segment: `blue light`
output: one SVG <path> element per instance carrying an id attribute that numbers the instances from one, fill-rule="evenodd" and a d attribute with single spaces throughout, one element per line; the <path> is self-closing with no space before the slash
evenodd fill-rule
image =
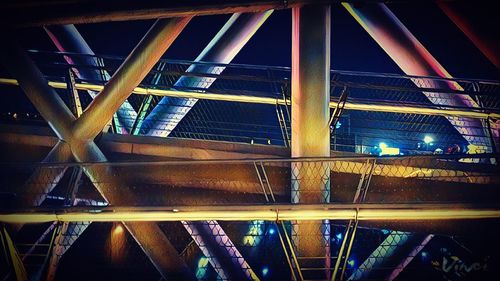
<path id="1" fill-rule="evenodd" d="M 427 135 L 426 135 L 423 140 L 425 144 L 429 144 L 433 142 L 434 140 L 431 136 Z"/>
<path id="2" fill-rule="evenodd" d="M 269 234 L 273 235 L 275 232 L 274 228 L 270 228 L 269 230 Z"/>
<path id="3" fill-rule="evenodd" d="M 356 263 L 357 262 L 353 259 L 349 259 L 351 260 L 348 260 L 348 264 L 350 267 L 354 267 Z"/>
<path id="4" fill-rule="evenodd" d="M 263 267 L 262 272 L 262 274 L 264 277 L 268 275 L 269 271 L 269 269 L 266 265 L 266 267 Z"/>
<path id="5" fill-rule="evenodd" d="M 389 234 L 390 232 L 390 231 L 386 229 L 382 229 L 381 232 L 385 235 Z"/>
<path id="6" fill-rule="evenodd" d="M 336 238 L 339 240 L 343 239 L 342 238 L 342 233 L 338 233 L 337 235 L 336 233 Z"/>
<path id="7" fill-rule="evenodd" d="M 342 125 L 340 121 L 338 121 L 335 126 L 337 130 L 338 129 L 342 126 L 340 125 Z"/>

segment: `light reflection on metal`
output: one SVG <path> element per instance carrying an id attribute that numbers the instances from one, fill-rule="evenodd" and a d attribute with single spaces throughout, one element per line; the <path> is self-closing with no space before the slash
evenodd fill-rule
<path id="1" fill-rule="evenodd" d="M 484 55 L 500 70 L 500 45 L 496 34 L 494 33 L 496 29 L 493 26 L 489 35 L 487 31 L 491 28 L 483 28 L 477 24 L 481 21 L 467 20 L 468 5 L 476 5 L 472 2 L 467 2 L 455 1 L 451 3 L 447 1 L 436 1 L 436 3 L 442 10 Z M 483 4 L 485 9 L 488 7 L 486 2 L 481 4 Z M 495 9 L 492 1 L 491 9 Z"/>
<path id="2" fill-rule="evenodd" d="M 446 70 L 388 8 L 385 4 L 380 3 L 376 3 L 364 5 L 354 5 L 351 3 L 341 3 L 356 20 L 407 75 L 436 76 L 447 78 L 453 78 Z M 452 118 L 448 118 L 449 121 L 455 128 L 468 142 L 477 146 L 482 147 L 483 152 L 492 152 L 492 147 L 480 120 L 470 119 L 466 118 L 459 120 Z M 456 94 L 452 95 L 448 94 L 431 92 L 423 92 L 426 97 L 433 103 L 437 105 L 479 108 L 478 104 L 469 95 L 463 94 Z M 442 86 L 454 90 L 464 91 L 463 89 L 457 82 L 445 81 Z M 426 87 L 420 80 L 412 80 L 417 87 Z"/>
<path id="3" fill-rule="evenodd" d="M 356 218 L 360 221 L 396 220 L 401 221 L 428 220 L 451 220 L 474 219 L 500 218 L 500 210 L 494 209 L 457 208 L 445 205 L 427 207 L 423 206 L 412 208 L 384 208 L 380 206 L 376 208 L 362 205 L 338 204 L 332 209 L 323 204 L 311 205 L 293 205 L 276 205 L 272 206 L 258 205 L 217 207 L 209 206 L 193 208 L 178 207 L 179 212 L 151 209 L 144 209 L 124 210 L 116 209 L 111 212 L 99 211 L 86 212 L 82 211 L 68 211 L 63 213 L 51 212 L 32 212 L 6 213 L 0 214 L 0 221 L 7 223 L 40 223 L 56 221 L 71 222 L 88 221 L 103 222 L 124 221 L 128 222 L 135 221 L 204 221 L 208 220 L 233 221 L 249 221 L 253 220 L 276 221 L 282 221 L 297 220 L 301 221 L 314 220 L 355 220 Z"/>
<path id="4" fill-rule="evenodd" d="M 110 120 L 114 114 L 137 86 L 150 71 L 188 23 L 191 17 L 182 18 L 161 19 L 156 22 L 133 50 L 101 91 L 87 108 L 81 117 L 77 119 L 73 127 L 73 136 L 81 140 L 94 138 L 102 129 L 108 120 Z"/>
<path id="5" fill-rule="evenodd" d="M 271 14 L 273 10 L 259 13 L 234 14 L 226 23 L 195 60 L 195 62 L 203 61 L 224 64 L 229 64 Z M 161 100 L 143 122 L 141 130 L 152 136 L 167 137 L 170 133 L 184 117 L 196 103 L 198 99 L 190 98 L 182 98 L 164 97 Z M 202 77 L 182 76 L 173 86 L 183 88 L 199 88 L 208 89 L 216 79 L 208 77 Z M 226 68 L 222 66 L 216 66 L 193 64 L 185 72 L 189 72 L 215 74 L 219 74 Z"/>
<path id="6" fill-rule="evenodd" d="M 263 226 L 264 228 L 264 221 L 258 220 L 254 221 L 249 222 L 249 228 L 246 234 L 243 238 L 243 244 L 249 246 L 257 246 L 261 243 L 262 237 L 264 233 Z"/>
<path id="7" fill-rule="evenodd" d="M 214 269 L 222 280 L 259 280 L 259 279 L 230 239 L 221 227 L 218 222 L 213 219 L 198 221 L 194 221 L 190 219 L 186 219 L 184 220 L 180 220 L 185 228 L 207 258 Z M 171 212 L 175 214 L 181 212 Z"/>
<path id="8" fill-rule="evenodd" d="M 57 269 L 61 258 L 64 254 L 76 241 L 80 236 L 87 228 L 90 224 L 90 221 L 82 221 L 80 222 L 63 222 L 61 226 L 58 228 L 58 232 L 56 237 L 54 243 L 47 270 L 46 280 L 49 281 L 55 280 Z"/>
<path id="9" fill-rule="evenodd" d="M 77 68 L 72 68 L 76 74 L 78 78 L 93 81 L 107 82 L 111 77 L 105 69 L 97 70 L 103 67 L 98 62 L 99 58 L 93 57 L 95 54 L 87 43 L 78 31 L 74 25 L 63 25 L 61 26 L 44 26 L 44 29 L 54 44 L 60 52 L 72 52 L 85 55 L 92 55 L 90 56 L 73 56 L 65 55 L 63 56 L 67 63 L 71 65 L 78 65 L 83 67 Z M 128 101 L 125 101 L 118 110 L 113 117 L 116 126 L 115 126 L 118 132 L 126 133 L 131 127 L 131 121 L 136 115 L 135 110 Z M 99 93 L 91 90 L 87 90 L 88 94 L 93 98 Z M 106 133 L 111 123 L 111 119 L 105 128 Z M 96 70 L 90 68 L 95 66 Z"/>
<path id="10" fill-rule="evenodd" d="M 346 102 L 344 108 L 348 110 L 368 111 L 379 112 L 406 113 L 428 115 L 432 115 L 456 117 L 463 117 L 483 119 L 490 117 L 494 119 L 500 118 L 500 114 L 492 112 L 484 112 L 468 110 L 422 107 L 416 107 L 400 105 L 392 105 L 370 104 Z M 261 97 L 244 95 L 221 94 L 206 92 L 203 93 L 199 92 L 181 91 L 157 89 L 151 88 L 137 87 L 133 90 L 133 94 L 185 98 L 187 98 L 235 102 L 276 105 L 277 101 L 281 106 L 292 103 L 289 99 L 286 100 L 267 97 Z M 89 90 L 100 91 L 105 87 L 97 84 L 88 84 L 76 83 L 76 88 L 80 90 Z M 49 81 L 49 86 L 58 89 L 64 89 L 68 86 L 63 82 Z M 15 79 L 0 78 L 0 84 L 13 85 L 19 85 Z M 329 102 L 329 108 L 337 108 L 337 102 Z"/>
<path id="11" fill-rule="evenodd" d="M 291 71 L 292 95 L 291 106 L 292 110 L 291 127 L 291 158 L 308 157 L 330 157 L 330 128 L 329 124 L 330 114 L 329 104 L 330 100 L 330 65 L 331 5 L 306 5 L 302 7 L 296 7 L 292 9 L 292 66 Z M 322 221 L 306 221 L 298 220 L 292 226 L 292 236 L 300 261 L 300 268 L 314 268 L 303 278 L 308 279 L 326 278 L 330 280 L 330 224 L 327 218 Z M 291 202 L 296 204 L 301 203 L 313 204 L 330 202 L 330 167 L 325 163 L 318 163 L 318 173 L 310 173 L 311 166 L 300 162 L 291 162 Z M 315 257 L 324 257 L 319 259 Z"/>

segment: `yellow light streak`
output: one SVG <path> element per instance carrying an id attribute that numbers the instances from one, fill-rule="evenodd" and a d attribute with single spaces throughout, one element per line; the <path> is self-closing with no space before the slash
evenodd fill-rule
<path id="1" fill-rule="evenodd" d="M 38 212 L 34 213 L 13 213 L 0 215 L 0 221 L 7 223 L 41 223 L 54 221 L 73 222 L 85 221 L 104 222 L 129 221 L 199 221 L 212 220 L 235 221 L 250 221 L 254 220 L 273 221 L 304 220 L 322 220 L 326 219 L 337 220 L 351 220 L 356 219 L 365 221 L 380 220 L 443 220 L 500 218 L 500 210 L 496 209 L 439 208 L 412 208 L 396 209 L 388 208 L 370 209 L 340 208 L 322 209 L 317 206 L 309 205 L 302 207 L 298 204 L 288 208 L 273 209 L 268 206 L 257 206 L 244 206 L 237 208 L 233 207 L 225 209 L 221 206 L 212 208 L 205 207 L 205 210 L 181 209 L 177 212 L 167 211 L 121 210 L 97 212 L 67 212 L 59 214 Z"/>
<path id="2" fill-rule="evenodd" d="M 291 104 L 290 100 L 277 99 L 269 97 L 260 97 L 245 95 L 221 94 L 206 92 L 194 92 L 136 87 L 133 92 L 134 94 L 145 95 L 166 96 L 171 97 L 188 98 L 223 101 L 274 105 L 278 102 L 280 105 Z M 399 113 L 408 113 L 426 115 L 451 116 L 485 119 L 489 117 L 499 119 L 500 114 L 496 113 L 492 113 L 460 110 L 442 109 L 393 105 L 381 105 L 346 102 L 344 108 L 350 110 Z M 93 84 L 76 83 L 75 86 L 78 90 L 90 90 L 100 92 L 105 86 Z M 68 84 L 61 82 L 49 81 L 49 86 L 58 89 L 66 89 Z M 0 84 L 13 85 L 18 85 L 18 81 L 14 79 L 0 78 Z M 330 102 L 330 108 L 337 108 L 337 102 Z"/>

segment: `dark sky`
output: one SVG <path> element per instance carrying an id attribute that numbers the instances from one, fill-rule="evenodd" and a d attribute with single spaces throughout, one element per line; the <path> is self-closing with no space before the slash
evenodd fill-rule
<path id="1" fill-rule="evenodd" d="M 457 27 L 444 14 L 434 3 L 410 4 L 395 4 L 388 5 L 396 15 L 452 75 L 456 77 L 498 79 L 498 71 Z M 333 69 L 397 73 L 402 73 L 387 55 L 348 13 L 341 5 L 333 5 L 332 10 L 332 57 L 331 64 Z M 274 12 L 233 61 L 237 63 L 284 66 L 290 66 L 291 58 L 291 10 L 281 10 Z M 78 29 L 94 51 L 98 54 L 126 56 L 140 40 L 154 21 L 145 21 L 117 22 L 96 24 L 78 25 Z M 192 60 L 196 57 L 231 15 L 197 17 L 192 20 L 164 56 L 166 58 Z M 36 28 L 22 31 L 23 45 L 27 48 L 56 50 L 41 28 Z M 470 14 L 475 21 L 479 21 L 484 28 L 499 28 L 492 23 L 497 19 L 488 15 L 493 7 L 481 5 L 471 5 L 475 13 Z"/>

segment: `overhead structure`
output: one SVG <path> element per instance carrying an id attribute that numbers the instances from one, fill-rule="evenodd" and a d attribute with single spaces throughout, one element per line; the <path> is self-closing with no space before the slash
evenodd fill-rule
<path id="1" fill-rule="evenodd" d="M 64 58 L 69 65 L 74 65 L 73 69 L 79 79 L 84 79 L 84 80 L 104 83 L 108 81 L 111 77 L 108 72 L 104 69 L 105 67 L 102 62 L 95 55 L 91 48 L 80 34 L 74 25 L 63 25 L 61 26 L 44 26 L 45 30 L 54 44 L 60 52 L 66 52 L 80 54 L 76 56 L 65 55 Z M 120 133 L 125 134 L 131 129 L 137 114 L 127 99 L 120 107 L 113 118 L 115 125 L 115 130 Z M 99 91 L 87 90 L 88 94 L 94 99 Z M 110 126 L 105 126 L 106 131 Z"/>
<path id="2" fill-rule="evenodd" d="M 331 25 L 330 21 L 331 13 L 329 5 L 306 5 L 292 9 L 292 81 L 291 154 L 291 158 L 310 157 L 330 157 L 330 128 L 329 124 L 330 114 L 330 43 Z M 319 268 L 309 278 L 329 279 L 330 273 L 330 225 L 328 220 L 318 221 L 297 222 L 293 227 L 292 235 L 298 254 L 302 259 L 300 266 L 311 268 Z M 311 166 L 304 163 L 291 163 L 291 202 L 297 204 L 330 203 L 330 169 L 328 165 L 321 165 L 319 173 L 310 173 Z"/>
<path id="3" fill-rule="evenodd" d="M 271 14 L 273 10 L 257 13 L 234 14 L 214 37 L 195 60 L 195 62 L 207 62 L 219 64 L 229 64 L 252 37 Z M 199 99 L 190 98 L 163 97 L 161 100 L 142 123 L 141 130 L 149 136 L 167 137 L 177 125 L 188 113 Z M 216 79 L 209 77 L 203 77 L 183 76 L 175 83 L 174 87 L 182 89 L 197 88 L 208 89 Z M 221 66 L 214 67 L 210 65 L 194 63 L 185 72 L 204 73 L 214 75 L 220 74 L 226 67 Z"/>
<path id="4" fill-rule="evenodd" d="M 452 78 L 448 71 L 441 65 L 419 41 L 389 9 L 385 4 L 377 3 L 362 5 L 356 5 L 349 3 L 341 3 L 345 8 L 392 59 L 407 75 L 434 76 L 448 78 Z M 489 133 L 481 121 L 468 118 L 447 118 L 456 129 L 470 144 L 475 146 L 479 152 L 493 152 L 491 140 L 488 136 Z M 463 94 L 450 94 L 427 92 L 423 94 L 434 104 L 448 106 L 478 108 L 478 103 L 465 93 Z M 446 82 L 442 82 L 448 87 L 453 90 L 463 91 L 463 89 L 458 83 Z M 415 80 L 416 87 L 427 87 Z"/>
<path id="5" fill-rule="evenodd" d="M 114 224 L 102 255 L 112 258 L 99 265 L 95 273 L 105 279 L 136 279 L 124 268 L 134 267 L 143 279 L 182 280 L 329 280 L 400 279 L 420 269 L 430 252 L 429 279 L 449 274 L 443 269 L 448 257 L 462 263 L 468 277 L 482 276 L 482 269 L 491 268 L 491 261 L 462 258 L 463 249 L 443 250 L 442 241 L 462 249 L 450 236 L 461 235 L 472 244 L 495 240 L 495 231 L 484 231 L 478 238 L 476 226 L 494 227 L 500 220 L 500 175 L 495 145 L 500 144 L 500 81 L 453 78 L 384 4 L 303 0 L 226 1 L 212 0 L 170 2 L 112 0 L 102 7 L 85 0 L 45 2 L 31 1 L 8 1 L 0 11 L 1 33 L 8 40 L 1 44 L 0 61 L 4 65 L 0 85 L 19 85 L 34 106 L 8 104 L 9 112 L 1 112 L 0 142 L 0 215 L 1 233 L 0 279 L 68 279 L 88 278 L 101 256 L 67 271 L 58 269 L 62 256 L 69 252 L 68 264 L 79 250 L 89 251 L 88 241 L 103 237 L 96 229 Z M 344 7 L 407 75 L 331 70 L 331 9 L 333 4 Z M 275 10 L 291 8 L 291 68 L 230 63 Z M 152 19 L 157 20 L 127 58 L 95 54 L 72 24 Z M 195 15 L 233 14 L 194 61 L 160 59 Z M 450 8 L 454 3 L 437 4 L 495 65 L 491 42 L 474 30 L 462 12 Z M 23 51 L 14 38 L 27 27 L 42 25 L 59 52 L 39 50 Z M 30 265 L 40 247 L 46 247 L 42 264 Z M 470 151 L 457 153 L 467 141 Z M 91 98 L 80 98 L 78 90 L 87 92 Z"/>
<path id="6" fill-rule="evenodd" d="M 135 0 L 126 2 L 115 0 L 109 1 L 108 5 L 92 5 L 87 1 L 80 0 L 68 2 L 52 2 L 48 3 L 37 1 L 24 1 L 20 3 L 14 1 L 0 11 L 0 18 L 10 25 L 20 27 L 54 25 L 91 23 L 115 21 L 145 20 L 151 19 L 207 15 L 262 12 L 274 9 L 285 9 L 309 3 L 331 3 L 331 0 L 266 0 L 262 1 L 248 0 L 239 1 L 207 0 L 192 2 L 171 2 L 145 1 Z"/>
<path id="7" fill-rule="evenodd" d="M 116 73 L 96 100 L 92 103 L 79 120 L 84 120 L 77 123 L 75 118 L 55 91 L 51 89 L 41 73 L 28 56 L 14 42 L 10 42 L 4 46 L 9 52 L 2 52 L 4 63 L 14 76 L 20 81 L 20 85 L 35 106 L 49 123 L 60 139 L 69 145 L 72 153 L 76 160 L 80 162 L 107 162 L 106 158 L 93 142 L 93 138 L 102 131 L 102 129 L 115 112 L 131 93 L 129 89 L 137 86 L 191 19 L 187 18 L 176 18 L 169 20 L 159 20 L 144 37 L 128 58 L 122 65 L 121 70 Z M 138 237 L 133 237 L 140 242 L 144 240 L 156 246 L 143 248 L 155 266 L 163 276 L 180 271 L 162 268 L 164 264 L 169 264 L 164 253 L 169 253 L 169 258 L 175 257 L 179 258 L 177 254 L 170 251 L 174 248 L 165 249 L 165 237 L 162 242 L 157 240 L 163 234 L 155 223 L 150 229 L 158 234 Z M 112 176 L 110 169 L 94 168 L 90 167 L 83 170 L 93 182 L 98 183 L 96 187 L 105 199 L 120 201 L 127 197 L 127 194 L 113 192 L 112 186 L 120 186 L 118 178 Z M 189 280 L 194 279 L 184 263 L 184 279 Z M 133 79 L 121 81 L 122 76 L 126 77 L 130 75 L 138 75 Z M 101 115 L 97 117 L 88 116 L 92 112 L 97 110 Z M 126 227 L 146 227 L 146 224 L 134 224 Z M 170 39 L 162 42 L 166 36 Z M 141 65 L 146 64 L 149 69 Z M 101 184 L 106 181 L 109 184 Z"/>
<path id="8" fill-rule="evenodd" d="M 498 50 L 500 50 L 500 43 L 497 36 L 499 29 L 498 25 L 495 25 L 495 18 L 488 17 L 492 25 L 487 28 L 480 26 L 478 22 L 470 19 L 467 15 L 472 12 L 468 8 L 476 3 L 464 1 L 455 1 L 451 2 L 447 1 L 437 1 L 436 3 L 441 9 L 453 22 L 470 40 L 488 59 L 498 69 L 500 69 L 500 55 Z M 494 12 L 492 8 L 492 13 Z"/>

